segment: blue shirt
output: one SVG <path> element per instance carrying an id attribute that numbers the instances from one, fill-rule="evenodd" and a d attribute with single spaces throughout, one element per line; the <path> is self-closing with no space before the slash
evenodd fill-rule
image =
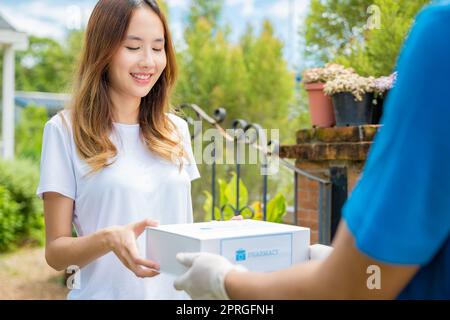
<path id="1" fill-rule="evenodd" d="M 343 209 L 343 215 L 360 251 L 381 262 L 399 265 L 420 265 L 419 271 L 399 295 L 398 299 L 450 299 L 450 28 L 450 3 L 436 4 L 428 7 L 420 13 L 406 43 L 398 63 L 398 78 L 396 86 L 391 92 L 384 108 L 383 126 L 376 137 L 360 180 Z"/>

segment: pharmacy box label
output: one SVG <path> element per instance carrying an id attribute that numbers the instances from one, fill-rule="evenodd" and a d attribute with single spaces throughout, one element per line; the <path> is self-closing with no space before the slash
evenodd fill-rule
<path id="1" fill-rule="evenodd" d="M 229 239 L 221 239 L 220 254 L 232 262 L 238 264 L 244 265 L 249 269 L 257 272 L 270 271 L 288 267 L 292 265 L 292 234 L 275 234 L 277 235 L 272 235 L 240 237 Z M 263 239 L 266 241 L 261 241 Z"/>

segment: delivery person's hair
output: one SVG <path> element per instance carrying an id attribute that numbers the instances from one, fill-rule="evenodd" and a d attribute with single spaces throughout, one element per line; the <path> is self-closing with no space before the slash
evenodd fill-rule
<path id="1" fill-rule="evenodd" d="M 74 81 L 72 99 L 70 106 L 72 113 L 72 121 L 75 145 L 80 156 L 89 164 L 91 169 L 90 174 L 94 173 L 111 164 L 110 160 L 117 155 L 117 149 L 107 136 L 113 127 L 113 114 L 112 103 L 108 93 L 108 68 L 112 59 L 125 37 L 134 10 L 146 5 L 158 15 L 164 27 L 165 49 L 167 64 L 160 77 L 147 96 L 141 99 L 139 115 L 139 124 L 143 140 L 150 151 L 165 159 L 181 165 L 182 159 L 186 154 L 181 142 L 181 136 L 175 133 L 175 124 L 166 116 L 169 109 L 169 97 L 177 76 L 177 70 L 175 54 L 166 19 L 155 0 L 100 0 L 96 5 L 89 20 L 85 34 L 83 48 Z"/>

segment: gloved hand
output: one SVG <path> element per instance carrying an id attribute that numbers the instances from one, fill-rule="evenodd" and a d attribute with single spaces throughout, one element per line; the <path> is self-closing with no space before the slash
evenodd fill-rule
<path id="1" fill-rule="evenodd" d="M 204 252 L 202 253 L 199 252 L 195 253 L 178 253 L 176 258 L 180 263 L 189 268 L 187 272 L 175 280 L 174 285 L 177 290 L 184 290 L 190 295 L 192 299 L 200 299 L 209 300 L 213 299 L 224 300 L 229 300 L 224 284 L 226 274 L 233 270 L 243 272 L 247 271 L 247 269 L 240 265 L 235 265 L 231 263 L 225 258 L 219 255 Z"/>
<path id="2" fill-rule="evenodd" d="M 233 270 L 245 272 L 247 269 L 240 265 L 235 265 L 231 263 L 225 258 L 216 254 L 196 252 L 197 253 L 178 253 L 176 258 L 180 263 L 189 268 L 187 272 L 175 280 L 174 285 L 177 290 L 184 290 L 190 295 L 192 299 L 201 299 L 208 300 L 212 299 L 225 300 L 229 299 L 224 285 L 225 277 L 228 273 Z M 309 247 L 309 256 L 310 260 L 324 260 L 332 251 L 333 247 L 317 244 Z"/>
<path id="3" fill-rule="evenodd" d="M 309 256 L 310 260 L 323 260 L 329 256 L 333 250 L 333 247 L 320 244 L 314 244 L 309 247 L 309 251 L 310 255 Z"/>

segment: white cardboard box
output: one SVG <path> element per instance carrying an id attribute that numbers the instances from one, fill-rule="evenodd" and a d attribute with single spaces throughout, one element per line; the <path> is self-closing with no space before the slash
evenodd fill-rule
<path id="1" fill-rule="evenodd" d="M 162 225 L 157 227 L 148 227 L 146 231 L 146 258 L 156 261 L 160 264 L 161 272 L 170 273 L 176 275 L 180 275 L 185 272 L 186 268 L 177 262 L 175 257 L 178 252 L 207 252 L 219 254 L 225 257 L 234 264 L 240 264 L 246 267 L 251 271 L 268 272 L 288 267 L 299 262 L 308 260 L 309 256 L 310 234 L 310 228 L 253 220 L 242 220 L 240 221 L 217 221 L 187 224 Z"/>

